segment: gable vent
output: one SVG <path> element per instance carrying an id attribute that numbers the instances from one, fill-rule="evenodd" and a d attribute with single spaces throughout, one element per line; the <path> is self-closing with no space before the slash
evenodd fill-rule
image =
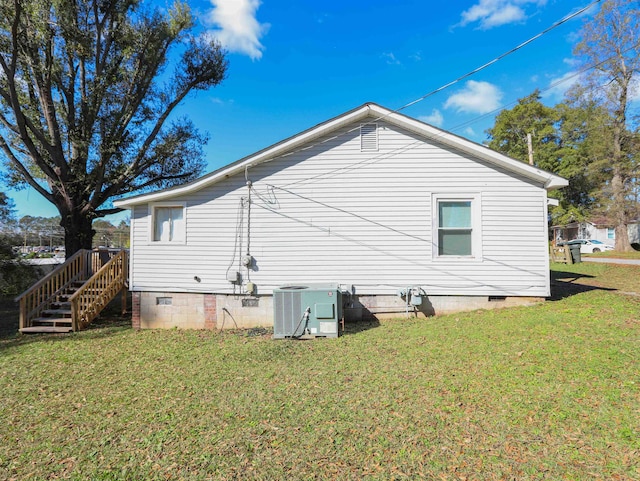
<path id="1" fill-rule="evenodd" d="M 378 140 L 377 123 L 369 123 L 367 124 L 361 124 L 360 129 L 361 151 L 365 152 L 369 151 L 378 151 Z"/>

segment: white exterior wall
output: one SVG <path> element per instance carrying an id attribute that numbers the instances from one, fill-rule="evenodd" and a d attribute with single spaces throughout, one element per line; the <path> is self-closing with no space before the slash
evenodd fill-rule
<path id="1" fill-rule="evenodd" d="M 420 285 L 428 295 L 549 296 L 549 280 L 545 188 L 443 146 L 430 144 L 400 128 L 379 122 L 379 152 L 360 152 L 359 122 L 306 149 L 248 169 L 247 176 L 253 183 L 250 229 L 250 251 L 256 262 L 249 273 L 242 267 L 243 280 L 255 283 L 259 294 L 270 294 L 274 287 L 296 283 L 335 282 L 353 286 L 357 295 L 393 294 L 401 287 Z M 136 206 L 132 211 L 131 290 L 218 293 L 234 293 L 234 287 L 226 278 L 227 268 L 238 269 L 239 256 L 247 250 L 247 208 L 240 229 L 236 229 L 240 198 L 248 196 L 244 173 L 175 200 L 186 203 L 186 243 L 176 245 L 151 243 L 150 206 Z M 481 258 L 471 260 L 433 259 L 432 198 L 438 194 L 474 195 L 480 202 L 480 219 L 474 219 L 474 228 L 481 228 Z M 243 241 L 234 258 L 234 247 L 239 236 Z"/>

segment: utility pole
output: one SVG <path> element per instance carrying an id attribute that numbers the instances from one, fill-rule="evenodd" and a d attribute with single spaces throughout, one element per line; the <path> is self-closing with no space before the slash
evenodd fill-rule
<path id="1" fill-rule="evenodd" d="M 533 166 L 534 164 L 533 150 L 532 143 L 532 137 L 531 133 L 527 133 L 527 140 L 528 152 L 529 164 Z"/>

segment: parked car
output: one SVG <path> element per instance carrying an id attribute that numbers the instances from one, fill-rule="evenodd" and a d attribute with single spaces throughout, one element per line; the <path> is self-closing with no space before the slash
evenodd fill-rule
<path id="1" fill-rule="evenodd" d="M 605 251 L 614 250 L 613 246 L 606 244 L 598 240 L 584 239 L 574 239 L 566 243 L 569 245 L 573 245 L 580 244 L 580 250 L 581 254 L 596 253 Z"/>

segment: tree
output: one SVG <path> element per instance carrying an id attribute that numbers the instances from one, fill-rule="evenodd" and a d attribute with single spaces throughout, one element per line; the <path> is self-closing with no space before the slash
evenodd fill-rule
<path id="1" fill-rule="evenodd" d="M 537 90 L 528 96 L 518 100 L 518 104 L 511 110 L 504 110 L 496 117 L 494 127 L 486 130 L 489 138 L 488 147 L 524 162 L 529 160 L 528 142 L 527 135 L 531 136 L 534 164 L 546 170 L 555 172 L 557 168 L 558 137 L 555 125 L 558 119 L 558 113 L 552 108 L 546 106 L 540 102 L 540 92 Z"/>
<path id="2" fill-rule="evenodd" d="M 93 222 L 93 227 L 95 234 L 93 241 L 93 246 L 96 247 L 103 246 L 107 247 L 111 247 L 114 234 L 117 228 L 110 222 L 102 219 L 98 219 Z"/>
<path id="3" fill-rule="evenodd" d="M 637 153 L 633 150 L 636 144 L 627 122 L 630 95 L 640 73 L 640 11 L 637 0 L 606 0 L 597 15 L 585 22 L 581 30 L 580 39 L 573 52 L 584 66 L 596 65 L 584 80 L 585 94 L 589 101 L 595 101 L 609 112 L 611 121 L 608 127 L 611 135 L 605 155 L 599 159 L 603 174 L 607 175 L 606 190 L 608 197 L 607 208 L 609 216 L 615 221 L 616 251 L 631 251 L 627 228 L 630 213 L 637 208 L 633 201 L 633 185 L 638 176 L 636 159 Z"/>
<path id="4" fill-rule="evenodd" d="M 602 149 L 606 142 L 607 135 L 608 113 L 595 103 L 577 103 L 570 96 L 566 101 L 554 107 L 558 117 L 557 125 L 559 148 L 557 152 L 558 162 L 555 172 L 569 180 L 569 185 L 559 192 L 560 206 L 553 210 L 554 222 L 561 224 L 586 219 L 598 206 L 598 194 L 604 181 L 597 166 L 597 160 L 601 155 Z"/>
<path id="5" fill-rule="evenodd" d="M 226 54 L 214 39 L 193 36 L 194 19 L 186 3 L 176 3 L 168 11 L 150 10 L 139 0 L 90 0 L 83 2 L 68 0 L 0 0 L 0 145 L 9 168 L 11 186 L 30 185 L 58 208 L 64 230 L 67 256 L 82 248 L 91 248 L 93 219 L 119 211 L 110 207 L 110 199 L 127 193 L 171 186 L 193 179 L 200 174 L 204 166 L 202 146 L 207 140 L 188 120 L 175 118 L 175 109 L 189 94 L 215 86 L 225 78 L 227 66 Z"/>
<path id="6" fill-rule="evenodd" d="M 33 267 L 22 262 L 17 256 L 13 249 L 14 241 L 15 240 L 12 227 L 15 222 L 13 207 L 13 201 L 3 193 L 0 194 L 0 297 L 15 296 L 21 292 L 37 279 L 38 273 Z"/>
<path id="7" fill-rule="evenodd" d="M 14 204 L 12 200 L 4 193 L 0 191 L 0 225 L 4 226 L 12 221 L 14 214 Z"/>
<path id="8" fill-rule="evenodd" d="M 574 132 L 583 132 L 583 127 L 578 121 L 579 115 L 577 111 L 566 106 L 549 107 L 541 103 L 541 93 L 537 90 L 526 97 L 519 99 L 517 105 L 509 110 L 505 109 L 496 117 L 494 126 L 487 130 L 489 147 L 504 154 L 524 162 L 529 162 L 528 134 L 531 138 L 534 165 L 569 179 L 569 187 L 552 193 L 560 202 L 560 207 L 552 211 L 553 222 L 560 223 L 570 218 L 574 220 L 583 220 L 590 200 L 588 185 L 585 181 L 584 158 L 576 149 L 582 138 Z"/>

